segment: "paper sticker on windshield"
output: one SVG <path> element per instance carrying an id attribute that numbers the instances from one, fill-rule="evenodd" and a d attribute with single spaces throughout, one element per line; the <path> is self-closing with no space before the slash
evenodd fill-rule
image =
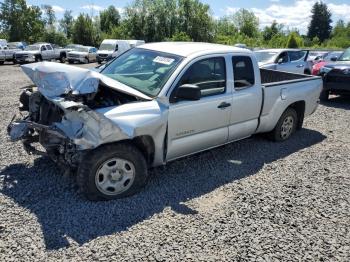
<path id="1" fill-rule="evenodd" d="M 152 61 L 154 62 L 163 64 L 170 65 L 175 61 L 175 59 L 159 56 L 158 56 Z"/>

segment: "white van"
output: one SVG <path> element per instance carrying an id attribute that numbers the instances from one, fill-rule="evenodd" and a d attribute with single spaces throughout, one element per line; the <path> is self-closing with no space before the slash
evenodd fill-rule
<path id="1" fill-rule="evenodd" d="M 130 49 L 140 45 L 145 44 L 145 41 L 141 40 L 126 40 L 110 39 L 106 39 L 104 40 L 103 40 L 97 53 L 97 61 L 100 65 L 103 61 L 108 61 L 116 57 Z"/>
<path id="2" fill-rule="evenodd" d="M 129 42 L 126 40 L 108 39 L 104 39 L 106 40 L 103 40 L 97 53 L 97 61 L 100 65 L 103 61 L 108 61 L 113 58 L 125 52 L 131 48 Z"/>

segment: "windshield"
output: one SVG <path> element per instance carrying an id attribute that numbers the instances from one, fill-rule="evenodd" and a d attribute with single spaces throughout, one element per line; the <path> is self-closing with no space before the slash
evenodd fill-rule
<path id="1" fill-rule="evenodd" d="M 38 45 L 30 45 L 26 47 L 25 50 L 28 51 L 35 51 L 40 49 L 40 46 Z"/>
<path id="2" fill-rule="evenodd" d="M 82 52 L 88 52 L 89 48 L 87 47 L 77 47 L 76 46 L 75 51 Z"/>
<path id="3" fill-rule="evenodd" d="M 116 44 L 110 44 L 102 43 L 99 49 L 102 50 L 115 51 L 116 47 Z"/>
<path id="4" fill-rule="evenodd" d="M 109 77 L 135 89 L 149 96 L 155 97 L 161 90 L 163 86 L 172 73 L 176 68 L 182 59 L 180 56 L 154 51 L 139 48 L 135 48 L 119 56 L 103 69 L 101 73 Z"/>
<path id="5" fill-rule="evenodd" d="M 328 53 L 324 58 L 324 61 L 329 62 L 330 62 L 332 58 L 337 57 L 338 57 L 343 53 L 341 52 L 330 52 L 332 53 Z"/>
<path id="6" fill-rule="evenodd" d="M 275 57 L 278 53 L 277 52 L 269 51 L 257 51 L 259 52 L 255 52 L 256 57 L 259 63 L 260 62 L 265 62 L 263 63 L 269 62 L 273 62 L 273 61 Z"/>
<path id="7" fill-rule="evenodd" d="M 349 48 L 345 50 L 343 54 L 339 57 L 338 61 L 350 61 L 350 48 Z"/>

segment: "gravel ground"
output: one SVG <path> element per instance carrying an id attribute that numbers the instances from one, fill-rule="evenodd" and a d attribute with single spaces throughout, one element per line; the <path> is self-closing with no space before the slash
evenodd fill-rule
<path id="1" fill-rule="evenodd" d="M 255 137 L 174 162 L 165 167 L 152 170 L 152 179 L 143 192 L 133 197 L 116 201 L 93 203 L 86 200 L 78 193 L 74 178 L 62 176 L 59 170 L 46 158 L 26 155 L 20 143 L 9 143 L 5 128 L 16 110 L 20 88 L 30 83 L 17 65 L 0 66 L 0 140 L 1 144 L 0 161 L 0 261 L 138 261 L 165 261 L 169 260 L 200 261 L 350 261 L 350 100 L 336 97 L 326 104 L 320 106 L 316 113 L 306 120 L 304 128 L 286 143 L 272 143 L 260 137 Z"/>

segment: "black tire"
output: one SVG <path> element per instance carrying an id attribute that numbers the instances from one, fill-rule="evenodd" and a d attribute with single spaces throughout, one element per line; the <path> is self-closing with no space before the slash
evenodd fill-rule
<path id="1" fill-rule="evenodd" d="M 73 64 L 75 62 L 72 60 L 68 60 L 69 65 L 70 64 Z"/>
<path id="2" fill-rule="evenodd" d="M 304 74 L 308 75 L 312 75 L 311 74 L 310 70 L 306 70 L 305 69 Z"/>
<path id="3" fill-rule="evenodd" d="M 320 94 L 320 100 L 323 101 L 328 101 L 329 99 L 329 90 L 322 90 Z"/>
<path id="4" fill-rule="evenodd" d="M 61 58 L 59 59 L 61 63 L 65 63 L 66 61 L 66 56 L 67 55 L 63 54 L 59 57 Z"/>
<path id="5" fill-rule="evenodd" d="M 35 57 L 35 62 L 40 62 L 44 60 L 42 58 L 41 55 Z"/>
<path id="6" fill-rule="evenodd" d="M 296 111 L 292 108 L 287 108 L 280 118 L 275 127 L 268 135 L 268 137 L 272 140 L 276 142 L 281 142 L 286 140 L 290 138 L 295 132 L 297 128 L 298 122 L 298 116 Z M 287 118 L 289 118 L 289 117 L 293 118 L 293 123 L 291 129 L 291 131 L 288 136 L 284 136 L 283 133 L 282 126 Z"/>
<path id="7" fill-rule="evenodd" d="M 4 63 L 4 61 L 0 61 L 0 65 L 3 65 Z"/>
<path id="8" fill-rule="evenodd" d="M 101 60 L 97 60 L 98 65 L 99 64 L 102 64 L 102 61 Z"/>
<path id="9" fill-rule="evenodd" d="M 147 163 L 144 156 L 137 148 L 130 144 L 124 143 L 113 144 L 102 146 L 93 150 L 86 155 L 78 168 L 77 177 L 77 182 L 83 194 L 90 200 L 94 201 L 118 199 L 138 193 L 146 184 L 148 177 Z M 119 158 L 128 161 L 132 163 L 135 171 L 133 180 L 127 189 L 119 194 L 111 195 L 105 194 L 97 187 L 95 179 L 100 179 L 97 177 L 98 170 L 110 160 L 114 158 Z"/>

